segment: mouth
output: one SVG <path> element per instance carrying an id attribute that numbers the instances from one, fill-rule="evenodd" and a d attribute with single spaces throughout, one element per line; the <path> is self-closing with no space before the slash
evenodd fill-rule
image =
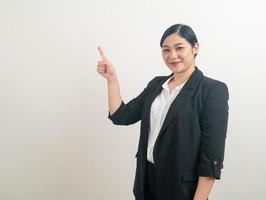
<path id="1" fill-rule="evenodd" d="M 173 62 L 169 63 L 171 65 L 177 65 L 181 63 L 181 61 L 177 62 Z"/>

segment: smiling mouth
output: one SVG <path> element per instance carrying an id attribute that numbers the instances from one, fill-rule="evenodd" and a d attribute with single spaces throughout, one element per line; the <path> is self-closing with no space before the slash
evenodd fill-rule
<path id="1" fill-rule="evenodd" d="M 181 63 L 181 61 L 179 62 L 173 62 L 169 64 L 174 65 Z"/>

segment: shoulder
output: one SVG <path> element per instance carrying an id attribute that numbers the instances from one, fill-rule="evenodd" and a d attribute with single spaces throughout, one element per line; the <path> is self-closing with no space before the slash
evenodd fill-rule
<path id="1" fill-rule="evenodd" d="M 202 82 L 203 86 L 210 88 L 217 86 L 226 87 L 227 87 L 227 84 L 224 82 L 220 80 L 214 79 L 210 77 L 203 75 Z"/>
<path id="2" fill-rule="evenodd" d="M 171 76 L 155 76 L 154 78 L 150 80 L 148 84 L 149 86 L 160 83 L 162 81 L 168 80 L 167 79 Z"/>
<path id="3" fill-rule="evenodd" d="M 219 97 L 223 96 L 227 98 L 228 100 L 229 96 L 229 93 L 228 88 L 226 83 L 220 80 L 215 79 L 207 76 L 203 75 L 202 82 L 202 90 L 204 94 L 205 98 L 207 96 L 219 96 Z"/>

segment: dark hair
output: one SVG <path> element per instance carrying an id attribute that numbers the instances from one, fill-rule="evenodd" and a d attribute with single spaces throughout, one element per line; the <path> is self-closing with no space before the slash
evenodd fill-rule
<path id="1" fill-rule="evenodd" d="M 162 48 L 163 43 L 166 38 L 167 37 L 172 34 L 175 33 L 179 34 L 179 35 L 185 39 L 190 43 L 192 47 L 198 42 L 197 38 L 194 32 L 190 26 L 183 24 L 175 24 L 166 29 L 166 31 L 164 32 L 160 41 L 160 45 Z M 195 58 L 196 56 L 198 54 L 195 54 Z"/>

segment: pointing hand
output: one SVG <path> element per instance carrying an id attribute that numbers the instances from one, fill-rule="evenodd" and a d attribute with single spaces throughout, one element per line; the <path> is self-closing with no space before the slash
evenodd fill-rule
<path id="1" fill-rule="evenodd" d="M 108 80 L 115 77 L 116 75 L 116 73 L 114 67 L 107 58 L 101 47 L 99 47 L 97 48 L 101 57 L 101 59 L 102 60 L 98 61 L 97 68 L 97 72 L 101 75 Z"/>

